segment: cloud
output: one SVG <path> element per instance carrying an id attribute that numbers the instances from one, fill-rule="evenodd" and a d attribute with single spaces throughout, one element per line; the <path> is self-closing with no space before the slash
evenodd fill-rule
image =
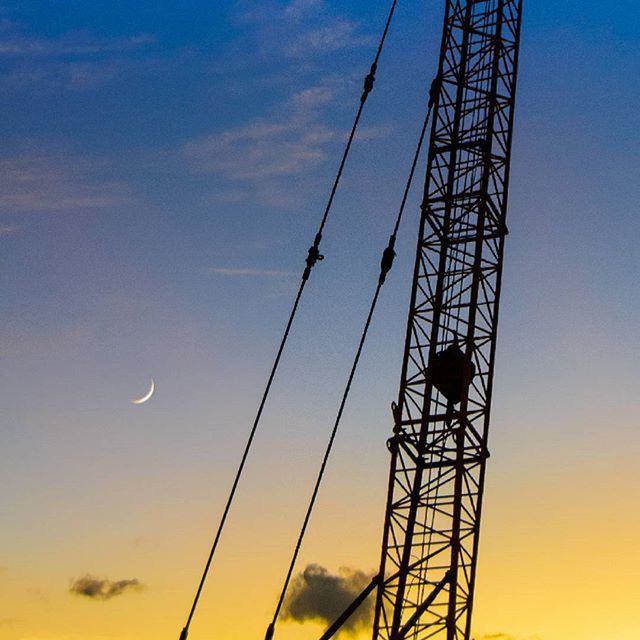
<path id="1" fill-rule="evenodd" d="M 39 37 L 23 32 L 18 24 L 7 21 L 0 21 L 0 60 L 4 65 L 0 88 L 6 91 L 47 91 L 64 89 L 72 91 L 84 91 L 92 89 L 112 80 L 123 73 L 131 71 L 131 58 L 141 51 L 146 51 L 155 41 L 154 36 L 145 33 L 119 38 L 102 38 L 86 30 L 66 33 L 54 38 Z"/>
<path id="2" fill-rule="evenodd" d="M 324 7 L 324 0 L 291 0 L 286 6 L 284 10 L 284 15 L 290 18 L 299 19 L 303 17 L 308 13 L 318 9 Z"/>
<path id="3" fill-rule="evenodd" d="M 0 81 L 0 88 L 6 92 L 52 93 L 62 90 L 73 92 L 87 91 L 101 86 L 116 79 L 124 73 L 129 72 L 130 68 L 118 61 L 108 60 L 67 60 L 29 60 L 21 61 L 6 69 Z"/>
<path id="4" fill-rule="evenodd" d="M 297 622 L 314 621 L 330 624 L 344 611 L 370 582 L 374 574 L 367 574 L 361 571 L 342 567 L 336 575 L 330 574 L 327 569 L 316 564 L 309 564 L 304 571 L 293 579 L 289 593 L 282 610 L 282 615 L 285 620 L 292 620 Z M 352 633 L 370 624 L 372 620 L 374 602 L 370 597 L 358 608 L 343 627 L 344 632 Z"/>
<path id="5" fill-rule="evenodd" d="M 262 186 L 266 180 L 298 175 L 326 159 L 329 144 L 339 137 L 338 132 L 318 121 L 317 111 L 319 107 L 333 100 L 334 92 L 329 86 L 319 85 L 300 90 L 292 95 L 273 118 L 259 118 L 244 126 L 189 141 L 183 146 L 183 154 L 198 171 L 216 174 L 228 180 Z"/>
<path id="6" fill-rule="evenodd" d="M 0 224 L 0 237 L 14 234 L 18 232 L 19 229 L 20 228 L 14 225 Z M 0 572 L 3 570 L 0 568 Z"/>
<path id="7" fill-rule="evenodd" d="M 185 153 L 188 159 L 207 172 L 217 173 L 228 179 L 243 181 L 253 181 L 263 178 L 294 175 L 303 172 L 311 165 L 325 159 L 325 144 L 335 137 L 335 132 L 327 127 L 319 124 L 304 128 L 291 123 L 281 122 L 256 121 L 244 127 L 213 135 L 186 144 Z"/>
<path id="8" fill-rule="evenodd" d="M 316 62 L 300 60 L 306 56 L 362 44 L 368 41 L 360 32 L 357 25 L 339 14 L 323 0 L 290 0 L 279 3 L 266 1 L 258 3 L 252 0 L 243 2 L 236 8 L 241 25 L 251 27 L 243 33 L 241 52 L 251 52 L 252 58 L 276 55 L 278 73 L 272 82 L 281 83 L 285 73 L 287 82 L 298 87 L 288 96 L 239 125 L 186 140 L 179 149 L 182 159 L 197 173 L 213 175 L 219 179 L 205 199 L 207 203 L 227 207 L 252 202 L 278 209 L 295 209 L 315 198 L 323 198 L 319 176 L 324 176 L 328 161 L 337 161 L 339 149 L 348 134 L 350 114 L 343 118 L 343 111 L 356 105 L 361 89 L 361 78 L 357 76 L 355 89 L 353 75 L 340 73 L 336 68 L 306 87 L 297 80 L 304 76 L 307 83 L 309 66 Z M 361 127 L 357 137 L 359 143 L 389 135 L 389 126 Z M 257 97 L 255 105 L 262 104 Z"/>
<path id="9" fill-rule="evenodd" d="M 292 115 L 295 119 L 303 121 L 308 120 L 318 107 L 330 103 L 334 97 L 334 91 L 327 86 L 320 85 L 303 89 L 293 94 L 290 100 L 292 111 Z"/>
<path id="10" fill-rule="evenodd" d="M 249 35 L 256 41 L 251 51 L 258 51 L 262 54 L 269 53 L 298 60 L 334 52 L 338 50 L 369 45 L 375 41 L 369 36 L 362 34 L 358 23 L 336 13 L 335 8 L 330 6 L 323 0 L 291 0 L 284 4 L 262 0 L 241 3 L 237 19 L 238 24 L 254 26 L 254 32 Z"/>
<path id="11" fill-rule="evenodd" d="M 69 588 L 69 592 L 75 595 L 83 596 L 95 600 L 108 600 L 122 594 L 126 591 L 139 590 L 144 588 L 138 579 L 126 579 L 115 581 L 97 578 L 87 574 L 74 580 Z"/>
<path id="12" fill-rule="evenodd" d="M 297 37 L 286 47 L 285 52 L 287 56 L 297 58 L 315 54 L 330 53 L 341 49 L 358 47 L 370 44 L 373 40 L 369 37 L 357 33 L 357 26 L 354 22 L 344 19 L 336 19 L 326 26 L 311 29 Z"/>
<path id="13" fill-rule="evenodd" d="M 103 39 L 86 32 L 79 32 L 66 34 L 56 39 L 36 38 L 17 33 L 4 36 L 0 41 L 0 57 L 79 57 L 128 52 L 148 45 L 154 42 L 155 38 L 148 34 L 140 34 L 126 38 L 114 39 Z"/>
<path id="14" fill-rule="evenodd" d="M 276 270 L 242 267 L 238 268 L 234 267 L 215 267 L 210 269 L 210 273 L 217 275 L 228 277 L 289 277 L 295 275 L 295 273 L 290 271 Z"/>
<path id="15" fill-rule="evenodd" d="M 106 208 L 125 203 L 130 200 L 127 186 L 121 182 L 106 180 L 100 175 L 105 168 L 92 158 L 58 154 L 34 154 L 25 153 L 12 157 L 0 158 L 0 213 L 69 211 Z"/>

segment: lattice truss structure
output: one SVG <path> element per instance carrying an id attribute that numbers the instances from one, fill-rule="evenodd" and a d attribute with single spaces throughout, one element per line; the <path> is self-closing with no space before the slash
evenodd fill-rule
<path id="1" fill-rule="evenodd" d="M 399 399 L 394 409 L 395 427 L 389 446 L 392 456 L 381 568 L 385 580 L 378 589 L 373 632 L 374 639 L 428 638 L 469 639 L 487 444 L 504 240 L 507 232 L 505 223 L 522 0 L 447 1 L 439 66 L 441 85 L 434 109 L 418 247 Z M 433 385 L 433 358 L 455 343 L 464 354 L 464 382 L 461 402 L 450 401 Z"/>

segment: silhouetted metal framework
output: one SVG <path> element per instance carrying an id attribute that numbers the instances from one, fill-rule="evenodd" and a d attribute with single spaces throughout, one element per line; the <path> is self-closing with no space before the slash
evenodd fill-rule
<path id="1" fill-rule="evenodd" d="M 380 574 L 385 577 L 378 585 L 373 634 L 374 639 L 432 638 L 469 640 L 487 446 L 504 241 L 507 231 L 505 223 L 522 0 L 447 1 L 439 66 L 440 89 L 434 109 L 418 247 L 399 398 L 394 408 L 395 432 L 388 445 L 392 455 Z M 435 375 L 436 356 L 450 347 L 464 353 L 460 398 L 444 397 Z"/>

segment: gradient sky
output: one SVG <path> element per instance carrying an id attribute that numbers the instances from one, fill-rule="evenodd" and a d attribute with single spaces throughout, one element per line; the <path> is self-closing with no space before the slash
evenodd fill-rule
<path id="1" fill-rule="evenodd" d="M 0 468 L 0 640 L 175 640 L 182 625 L 299 277 L 387 7 L 387 2 L 312 0 L 0 2 L 0 189 L 2 406 Z M 640 11 L 636 1 L 526 1 L 491 443 L 474 623 L 477 635 L 505 634 L 519 640 L 636 640 L 640 587 L 639 455 L 640 179 Z M 332 420 L 397 206 L 437 54 L 443 1 L 401 0 L 376 84 L 322 245 L 327 260 L 316 267 L 190 638 L 262 638 Z M 396 265 L 388 280 L 300 561 L 370 571 L 378 564 L 388 462 L 389 404 L 396 397 L 418 217 L 416 194 L 401 229 Z M 68 592 L 72 581 L 88 573 L 109 580 L 138 579 L 145 587 L 96 602 Z M 277 636 L 283 640 L 316 639 L 320 626 L 281 623 Z M 150 403 L 135 407 L 128 400 L 144 393 L 153 375 L 159 388 Z"/>

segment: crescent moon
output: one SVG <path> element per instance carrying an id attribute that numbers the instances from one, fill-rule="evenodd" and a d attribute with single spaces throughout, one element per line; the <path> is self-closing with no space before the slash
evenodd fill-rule
<path id="1" fill-rule="evenodd" d="M 150 389 L 147 394 L 137 399 L 130 401 L 134 404 L 140 404 L 144 403 L 151 398 L 155 391 L 155 383 L 153 379 L 151 379 L 151 385 Z"/>

